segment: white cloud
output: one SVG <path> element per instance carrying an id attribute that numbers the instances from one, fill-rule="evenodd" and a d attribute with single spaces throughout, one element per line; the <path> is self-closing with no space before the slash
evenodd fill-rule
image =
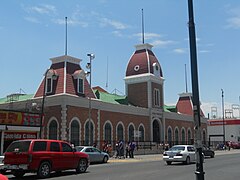
<path id="1" fill-rule="evenodd" d="M 177 43 L 176 42 L 171 40 L 163 40 L 157 39 L 159 40 L 155 40 L 150 43 L 151 44 L 154 46 L 163 47 L 173 44 Z"/>
<path id="2" fill-rule="evenodd" d="M 36 18 L 34 17 L 25 17 L 24 19 L 27 21 L 38 24 L 41 22 Z"/>
<path id="3" fill-rule="evenodd" d="M 68 18 L 67 20 L 67 24 L 70 25 L 80 25 L 80 26 L 85 28 L 88 27 L 88 23 L 80 21 L 76 19 L 72 19 Z M 56 24 L 62 25 L 66 23 L 65 19 L 52 19 L 52 23 L 53 22 Z"/>
<path id="4" fill-rule="evenodd" d="M 234 17 L 227 19 L 227 24 L 228 22 L 227 27 L 228 28 L 232 28 L 239 29 L 240 27 L 240 17 Z"/>
<path id="5" fill-rule="evenodd" d="M 104 26 L 102 27 L 107 26 L 111 26 L 116 29 L 121 30 L 127 29 L 128 27 L 128 25 L 122 23 L 117 21 L 106 18 L 102 18 L 100 20 L 101 22 L 101 26 Z"/>
<path id="6" fill-rule="evenodd" d="M 113 31 L 112 34 L 114 34 L 114 35 L 119 37 L 123 37 L 122 33 L 119 31 Z"/>
<path id="7" fill-rule="evenodd" d="M 199 53 L 209 53 L 211 51 L 207 50 L 199 50 Z"/>
<path id="8" fill-rule="evenodd" d="M 187 49 L 185 48 L 177 48 L 172 51 L 179 54 L 183 54 L 187 53 Z"/>
<path id="9" fill-rule="evenodd" d="M 52 5 L 44 4 L 36 6 L 28 7 L 23 6 L 23 8 L 26 12 L 31 13 L 46 14 L 56 14 L 57 12 L 56 7 Z"/>

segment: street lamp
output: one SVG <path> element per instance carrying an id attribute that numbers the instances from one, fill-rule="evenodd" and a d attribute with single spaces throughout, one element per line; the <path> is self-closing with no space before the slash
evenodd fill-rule
<path id="1" fill-rule="evenodd" d="M 205 172 L 203 170 L 203 159 L 202 150 L 201 129 L 201 122 L 200 111 L 199 92 L 198 81 L 197 60 L 196 39 L 195 30 L 194 17 L 193 8 L 193 4 L 192 0 L 188 0 L 189 24 L 188 22 L 189 30 L 189 37 L 190 49 L 191 67 L 192 85 L 193 97 L 192 95 L 193 108 L 194 128 L 195 135 L 194 137 L 196 149 L 196 172 L 195 170 L 196 178 L 198 180 L 204 180 L 204 176 Z"/>
<path id="2" fill-rule="evenodd" d="M 91 103 L 91 97 L 89 94 L 89 104 L 88 119 L 88 131 L 89 129 L 88 136 L 89 134 L 88 139 L 88 143 L 90 147 L 91 144 L 91 134 L 90 136 L 91 132 L 91 124 L 90 126 L 91 120 L 91 108 L 92 110 Z M 91 90 L 91 77 L 92 69 L 91 64 L 92 66 L 92 61 L 95 57 L 95 55 L 91 53 L 86 55 L 89 56 L 89 64 L 88 62 L 86 68 L 90 70 L 89 71 L 88 74 L 90 75 L 89 79 L 90 87 Z"/>
<path id="3" fill-rule="evenodd" d="M 52 70 L 53 72 L 52 79 L 55 80 L 56 80 L 57 76 L 55 73 L 53 69 L 47 69 L 45 73 L 44 72 L 44 77 L 43 92 L 42 106 L 41 111 L 40 126 L 39 138 L 42 138 L 42 129 L 43 119 L 44 113 L 44 109 L 46 94 L 46 89 L 47 75 L 50 70 Z"/>
<path id="4" fill-rule="evenodd" d="M 224 146 L 223 146 L 225 150 L 225 121 L 224 115 L 225 117 L 224 110 L 225 112 L 224 107 L 224 93 L 223 89 L 221 89 L 222 95 L 222 106 L 223 120 L 223 144 Z"/>

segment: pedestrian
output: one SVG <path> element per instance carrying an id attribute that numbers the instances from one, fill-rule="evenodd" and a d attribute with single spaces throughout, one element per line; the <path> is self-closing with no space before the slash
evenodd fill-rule
<path id="1" fill-rule="evenodd" d="M 129 155 L 130 158 L 130 149 L 129 142 L 127 142 L 125 146 L 125 156 L 127 159 Z"/>
<path id="2" fill-rule="evenodd" d="M 119 143 L 119 154 L 121 160 L 122 156 L 124 159 L 124 148 L 123 141 L 120 140 Z"/>
<path id="3" fill-rule="evenodd" d="M 135 143 L 131 141 L 129 145 L 130 147 L 130 158 L 134 158 L 134 157 Z"/>

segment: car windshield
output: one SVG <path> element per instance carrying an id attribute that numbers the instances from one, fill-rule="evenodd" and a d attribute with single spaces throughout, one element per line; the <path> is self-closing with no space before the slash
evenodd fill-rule
<path id="1" fill-rule="evenodd" d="M 78 152 L 83 151 L 81 150 L 85 147 L 75 147 L 77 151 L 80 151 Z"/>
<path id="2" fill-rule="evenodd" d="M 10 145 L 7 149 L 6 152 L 14 152 L 16 148 L 17 150 L 18 148 L 19 152 L 27 152 L 29 148 L 30 142 L 32 141 L 17 141 L 19 142 L 14 142 L 11 144 Z"/>
<path id="3" fill-rule="evenodd" d="M 186 148 L 183 146 L 174 146 L 168 150 L 172 151 L 182 151 Z"/>

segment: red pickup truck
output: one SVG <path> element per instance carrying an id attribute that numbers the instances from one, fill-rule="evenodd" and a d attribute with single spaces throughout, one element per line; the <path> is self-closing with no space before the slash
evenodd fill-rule
<path id="1" fill-rule="evenodd" d="M 75 169 L 77 173 L 82 173 L 86 171 L 88 167 L 90 162 L 89 160 L 89 156 L 85 153 L 75 151 L 68 142 L 58 140 L 38 139 L 30 139 L 28 140 L 21 140 L 12 142 L 9 146 L 4 154 L 4 165 L 0 166 L 0 170 L 6 171 L 11 170 L 12 174 L 16 177 L 22 177 L 25 173 L 30 172 L 36 172 L 39 178 L 45 178 L 49 177 L 51 172 L 54 171 L 59 172 L 63 170 Z"/>

